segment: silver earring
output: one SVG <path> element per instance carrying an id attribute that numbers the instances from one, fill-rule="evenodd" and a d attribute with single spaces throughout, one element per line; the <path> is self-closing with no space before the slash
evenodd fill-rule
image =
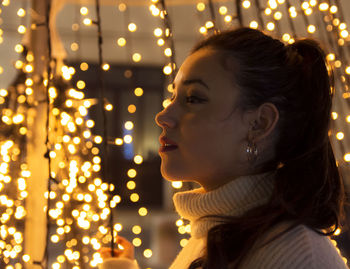
<path id="1" fill-rule="evenodd" d="M 257 159 L 258 155 L 258 151 L 257 147 L 255 143 L 251 141 L 248 141 L 248 144 L 246 149 L 248 160 L 249 162 L 253 162 Z"/>
<path id="2" fill-rule="evenodd" d="M 246 150 L 247 154 L 247 157 L 249 162 L 253 162 L 257 159 L 258 155 L 258 149 L 255 143 L 252 141 L 253 139 L 251 132 L 252 131 L 256 128 L 257 123 L 255 119 L 254 121 L 250 122 L 250 131 L 248 137 L 248 142 Z"/>

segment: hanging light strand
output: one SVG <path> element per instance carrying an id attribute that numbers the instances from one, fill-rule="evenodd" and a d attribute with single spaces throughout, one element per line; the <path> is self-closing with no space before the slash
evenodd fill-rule
<path id="1" fill-rule="evenodd" d="M 172 26 L 170 18 L 168 14 L 167 8 L 164 0 L 161 0 L 160 2 L 162 10 L 164 16 L 163 21 L 165 29 L 166 34 L 165 35 L 166 39 L 169 44 L 171 51 L 170 61 L 172 70 L 171 74 L 173 82 L 175 80 L 175 76 L 177 72 L 177 68 L 175 60 L 176 59 L 175 54 L 175 49 L 173 37 Z"/>
<path id="2" fill-rule="evenodd" d="M 107 177 L 108 167 L 107 165 L 108 161 L 108 139 L 107 118 L 107 114 L 106 107 L 107 103 L 105 98 L 105 94 L 103 74 L 102 68 L 103 62 L 103 53 L 102 49 L 103 41 L 101 25 L 100 2 L 101 1 L 97 0 L 95 2 L 97 20 L 96 20 L 98 39 L 98 72 L 99 82 L 100 94 L 99 98 L 101 111 L 103 119 L 103 154 L 101 162 L 101 167 L 102 179 L 105 181 Z M 110 232 L 111 236 L 111 245 L 110 243 L 111 251 L 111 256 L 114 256 L 114 237 L 113 214 L 113 210 L 111 207 L 112 195 L 109 187 L 108 206 L 110 210 L 109 223 Z"/>

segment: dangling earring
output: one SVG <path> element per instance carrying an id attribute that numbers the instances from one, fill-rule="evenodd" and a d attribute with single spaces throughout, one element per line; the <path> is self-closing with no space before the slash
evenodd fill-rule
<path id="1" fill-rule="evenodd" d="M 257 159 L 258 155 L 258 149 L 256 145 L 253 141 L 253 138 L 251 134 L 251 131 L 255 129 L 257 123 L 255 122 L 257 121 L 252 121 L 254 122 L 251 122 L 250 130 L 248 136 L 248 142 L 246 150 L 247 154 L 247 157 L 249 162 L 253 162 Z"/>
<path id="2" fill-rule="evenodd" d="M 258 155 L 258 151 L 257 147 L 255 143 L 251 141 L 248 141 L 248 144 L 246 149 L 248 160 L 249 162 L 253 162 L 257 159 Z"/>

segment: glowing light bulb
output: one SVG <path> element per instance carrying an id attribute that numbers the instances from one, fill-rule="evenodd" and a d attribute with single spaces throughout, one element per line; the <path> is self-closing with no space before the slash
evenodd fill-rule
<path id="1" fill-rule="evenodd" d="M 83 20 L 83 24 L 87 26 L 91 26 L 92 24 L 92 20 L 88 18 L 86 18 Z"/>
<path id="2" fill-rule="evenodd" d="M 139 53 L 134 53 L 132 56 L 132 60 L 135 62 L 140 62 L 142 58 L 141 54 Z"/>
<path id="3" fill-rule="evenodd" d="M 242 6 L 247 9 L 251 6 L 251 4 L 249 0 L 245 0 L 242 2 Z"/>
<path id="4" fill-rule="evenodd" d="M 199 2 L 196 7 L 198 11 L 202 12 L 203 11 L 205 10 L 205 4 L 203 2 Z"/>
<path id="5" fill-rule="evenodd" d="M 17 14 L 19 17 L 24 17 L 26 13 L 26 12 L 23 8 L 19 8 L 21 9 L 18 9 Z"/>
<path id="6" fill-rule="evenodd" d="M 122 37 L 120 38 L 118 38 L 117 43 L 120 47 L 122 47 L 126 45 L 126 39 Z"/>
<path id="7" fill-rule="evenodd" d="M 310 25 L 307 27 L 307 31 L 310 33 L 314 33 L 316 31 L 316 27 L 314 25 Z"/>
<path id="8" fill-rule="evenodd" d="M 128 26 L 128 30 L 131 32 L 135 32 L 137 29 L 137 27 L 135 23 L 130 23 Z"/>
<path id="9" fill-rule="evenodd" d="M 88 8 L 84 6 L 85 7 L 81 7 L 80 10 L 80 14 L 83 15 L 87 15 L 89 11 L 88 12 Z"/>

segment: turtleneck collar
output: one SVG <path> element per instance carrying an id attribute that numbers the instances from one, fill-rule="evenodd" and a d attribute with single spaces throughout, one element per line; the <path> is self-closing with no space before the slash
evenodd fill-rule
<path id="1" fill-rule="evenodd" d="M 210 215 L 229 216 L 240 216 L 249 210 L 266 203 L 272 194 L 275 171 L 271 171 L 265 173 L 238 177 L 230 182 L 214 190 L 207 192 L 202 188 L 176 193 L 173 198 L 176 210 L 180 215 L 182 217 L 189 220 L 191 224 L 191 235 L 196 238 L 205 237 L 209 229 L 218 224 L 218 220 L 210 218 L 199 219 L 202 217 Z"/>

